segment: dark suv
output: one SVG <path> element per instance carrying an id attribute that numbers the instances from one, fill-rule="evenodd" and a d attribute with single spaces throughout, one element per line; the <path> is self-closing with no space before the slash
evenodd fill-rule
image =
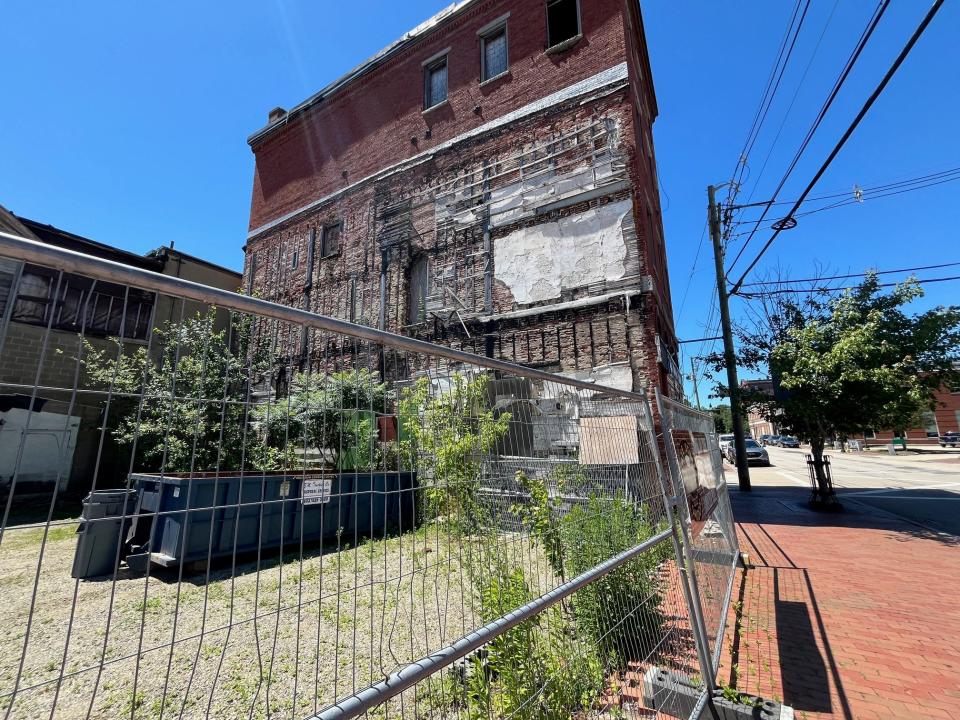
<path id="1" fill-rule="evenodd" d="M 951 447 L 951 448 L 960 446 L 960 432 L 956 431 L 949 431 L 939 437 L 939 445 L 942 447 Z"/>

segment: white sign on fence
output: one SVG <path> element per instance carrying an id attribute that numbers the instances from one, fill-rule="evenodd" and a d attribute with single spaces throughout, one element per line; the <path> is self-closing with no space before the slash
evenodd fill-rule
<path id="1" fill-rule="evenodd" d="M 329 502 L 331 494 L 332 480 L 332 476 L 325 476 L 315 475 L 313 476 L 307 476 L 303 478 L 301 501 L 303 505 L 322 504 Z"/>

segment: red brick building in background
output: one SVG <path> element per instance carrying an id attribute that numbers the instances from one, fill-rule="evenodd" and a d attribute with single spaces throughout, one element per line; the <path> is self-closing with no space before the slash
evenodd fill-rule
<path id="1" fill-rule="evenodd" d="M 248 138 L 256 163 L 245 263 L 245 288 L 265 298 L 360 323 L 630 390 L 656 385 L 673 396 L 682 396 L 652 141 L 652 124 L 658 112 L 637 0 L 462 0 L 439 13 L 291 110 L 273 109 L 267 125 Z M 284 345 L 292 365 L 317 362 L 329 349 L 304 337 Z"/>

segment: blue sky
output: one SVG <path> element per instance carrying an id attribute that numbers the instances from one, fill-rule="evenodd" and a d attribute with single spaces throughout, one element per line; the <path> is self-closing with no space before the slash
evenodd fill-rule
<path id="1" fill-rule="evenodd" d="M 0 203 L 17 213 L 140 253 L 175 239 L 178 248 L 239 269 L 251 193 L 253 158 L 244 140 L 264 124 L 269 108 L 295 104 L 445 5 L 442 0 L 324 2 L 138 3 L 39 3 L 28 0 L 6 0 L 4 14 L 4 111 L 0 115 Z M 715 334 L 706 324 L 712 300 L 713 268 L 706 238 L 693 268 L 705 219 L 706 185 L 730 178 L 794 3 L 785 0 L 688 1 L 644 0 L 643 7 L 660 111 L 655 137 L 678 333 L 682 339 Z M 955 130 L 960 104 L 955 48 L 960 6 L 948 2 L 814 193 L 845 192 L 960 166 L 960 135 Z M 807 277 L 825 267 L 843 274 L 870 267 L 897 268 L 960 260 L 952 213 L 960 183 L 948 184 L 813 215 L 779 238 L 758 269 L 782 268 L 794 277 Z M 814 0 L 780 89 L 752 155 L 743 197 L 763 200 L 772 191 L 876 5 L 866 0 Z M 791 199 L 801 190 L 927 10 L 927 1 L 894 2 L 780 198 Z M 917 308 L 959 301 L 960 283 L 932 284 Z M 742 301 L 734 299 L 733 315 L 743 314 Z M 695 354 L 709 349 L 687 344 L 684 350 Z M 958 274 L 955 268 L 920 275 Z"/>

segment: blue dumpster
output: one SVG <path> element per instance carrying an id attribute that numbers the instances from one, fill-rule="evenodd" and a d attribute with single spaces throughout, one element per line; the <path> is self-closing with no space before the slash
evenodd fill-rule
<path id="1" fill-rule="evenodd" d="M 297 548 L 301 542 L 341 541 L 354 543 L 355 538 L 380 537 L 414 528 L 415 472 L 333 473 L 305 472 L 296 474 L 286 473 L 219 474 L 209 473 L 181 474 L 135 474 L 130 477 L 138 495 L 135 517 L 130 534 L 128 563 L 132 569 L 143 571 L 148 561 L 166 567 L 247 553 L 261 549 L 282 547 Z"/>

